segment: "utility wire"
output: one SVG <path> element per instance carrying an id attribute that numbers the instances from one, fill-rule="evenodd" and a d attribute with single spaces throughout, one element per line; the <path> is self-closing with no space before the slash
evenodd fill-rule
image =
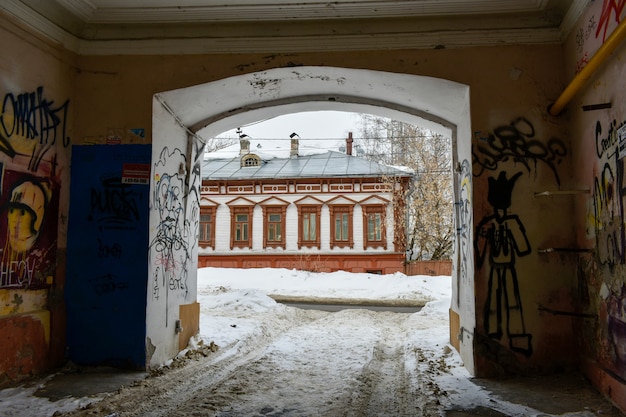
<path id="1" fill-rule="evenodd" d="M 371 140 L 376 141 L 389 141 L 400 140 L 407 141 L 417 139 L 431 139 L 437 137 L 437 138 L 441 137 L 447 139 L 451 139 L 444 136 L 438 135 L 421 135 L 417 136 L 404 136 L 382 137 L 377 138 L 367 137 L 353 137 L 353 141 L 367 141 Z M 302 138 L 301 136 L 300 141 L 345 141 L 348 137 L 334 138 Z M 278 138 L 274 137 L 270 138 L 259 138 L 247 135 L 248 138 L 259 141 L 271 140 L 272 141 L 283 140 L 288 141 L 292 139 L 288 138 Z M 217 136 L 210 139 L 217 140 L 236 140 L 240 138 L 237 136 Z"/>

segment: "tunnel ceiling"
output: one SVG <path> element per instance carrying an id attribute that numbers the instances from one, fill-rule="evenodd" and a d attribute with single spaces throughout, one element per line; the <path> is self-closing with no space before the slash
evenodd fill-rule
<path id="1" fill-rule="evenodd" d="M 123 53 L 130 47 L 125 42 L 134 41 L 136 50 L 126 51 L 132 53 L 240 52 L 270 50 L 274 52 L 297 52 L 323 50 L 393 49 L 411 47 L 438 48 L 501 44 L 520 44 L 561 43 L 589 0 L 335 0 L 331 2 L 318 0 L 16 0 L 4 0 L 0 6 L 0 10 L 13 14 L 52 38 L 81 53 L 88 54 Z"/>

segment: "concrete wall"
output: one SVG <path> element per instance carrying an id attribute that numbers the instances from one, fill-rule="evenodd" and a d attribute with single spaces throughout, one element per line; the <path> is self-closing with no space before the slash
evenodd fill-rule
<path id="1" fill-rule="evenodd" d="M 575 209 L 572 226 L 576 233 L 573 242 L 574 247 L 590 250 L 570 257 L 576 264 L 575 277 L 577 284 L 575 295 L 579 317 L 577 324 L 578 340 L 577 347 L 582 353 L 582 366 L 601 391 L 626 410 L 626 391 L 622 382 L 626 376 L 626 302 L 626 235 L 624 214 L 625 190 L 624 152 L 619 149 L 626 135 L 626 93 L 624 89 L 626 49 L 621 46 L 605 59 L 590 79 L 582 84 L 582 88 L 574 98 L 563 115 L 569 122 L 572 142 L 572 175 L 575 187 L 589 191 L 574 197 Z M 566 67 L 568 79 L 573 79 L 578 72 L 588 64 L 596 52 L 625 16 L 624 8 L 612 7 L 609 2 L 592 2 L 580 20 L 566 44 Z"/>
<path id="2" fill-rule="evenodd" d="M 178 339 L 183 328 L 199 328 L 199 317 L 195 317 L 192 321 L 183 323 L 181 317 L 181 307 L 196 303 L 197 275 L 197 257 L 198 253 L 197 236 L 199 217 L 200 185 L 200 161 L 203 154 L 202 145 L 188 138 L 188 133 L 156 97 L 153 105 L 155 122 L 161 128 L 153 134 L 152 173 L 150 195 L 149 266 L 147 304 L 147 362 L 152 368 L 161 365 L 178 353 L 180 345 L 187 346 Z"/>

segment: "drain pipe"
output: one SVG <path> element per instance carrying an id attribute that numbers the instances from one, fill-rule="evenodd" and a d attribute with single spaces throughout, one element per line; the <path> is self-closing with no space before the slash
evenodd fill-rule
<path id="1" fill-rule="evenodd" d="M 559 115 L 564 108 L 571 100 L 581 88 L 586 81 L 590 78 L 597 68 L 605 62 L 608 57 L 619 45 L 626 36 L 626 20 L 623 20 L 616 28 L 609 37 L 600 47 L 586 65 L 574 78 L 561 94 L 557 100 L 548 108 L 550 115 L 555 116 Z"/>

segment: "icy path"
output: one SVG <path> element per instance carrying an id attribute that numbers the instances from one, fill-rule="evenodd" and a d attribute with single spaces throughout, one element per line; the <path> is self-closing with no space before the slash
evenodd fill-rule
<path id="1" fill-rule="evenodd" d="M 177 410 L 176 416 L 192 415 L 205 407 L 215 411 L 215 416 L 226 417 L 262 415 L 281 416 L 392 416 L 439 415 L 439 407 L 433 407 L 430 400 L 412 386 L 412 376 L 406 371 L 405 324 L 408 314 L 378 313 L 362 310 L 344 310 L 291 329 L 272 342 L 260 358 L 241 369 L 226 381 L 203 394 L 203 401 L 188 403 Z"/>
<path id="2" fill-rule="evenodd" d="M 124 416 L 217 416 L 221 417 L 260 416 L 421 416 L 442 416 L 442 407 L 432 387 L 436 387 L 427 372 L 418 375 L 421 350 L 407 343 L 407 325 L 412 315 L 361 310 L 346 310 L 336 313 L 326 313 L 285 308 L 285 314 L 280 321 L 274 316 L 264 328 L 260 329 L 239 349 L 233 346 L 168 371 L 161 377 L 149 378 L 132 387 L 126 388 L 87 409 L 74 412 L 73 416 L 103 415 Z"/>

